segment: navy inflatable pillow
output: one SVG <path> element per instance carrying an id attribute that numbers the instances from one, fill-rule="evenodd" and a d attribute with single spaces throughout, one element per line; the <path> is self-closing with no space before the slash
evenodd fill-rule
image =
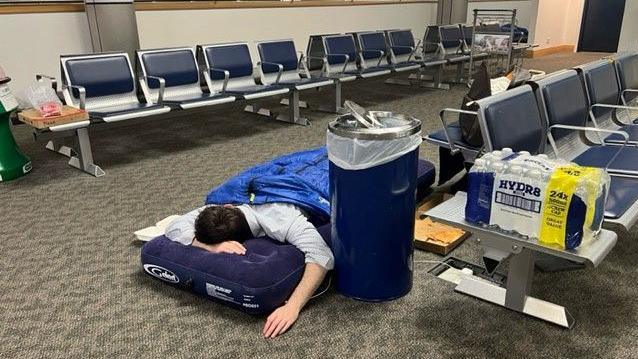
<path id="1" fill-rule="evenodd" d="M 215 254 L 193 247 L 174 242 L 163 236 L 154 239 L 145 244 L 141 251 L 141 260 L 144 271 L 155 278 L 196 293 L 251 314 L 264 314 L 270 312 L 284 303 L 300 281 L 304 271 L 305 262 L 303 253 L 292 245 L 279 243 L 267 238 L 259 238 L 248 240 L 244 244 L 248 252 L 243 256 L 228 254 Z M 329 237 L 330 225 L 318 228 L 324 239 Z"/>

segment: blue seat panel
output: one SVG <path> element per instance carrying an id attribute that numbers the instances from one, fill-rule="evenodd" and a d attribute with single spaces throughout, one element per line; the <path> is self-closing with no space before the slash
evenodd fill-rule
<path id="1" fill-rule="evenodd" d="M 115 55 L 113 56 L 70 59 L 65 62 L 66 69 L 68 73 L 71 84 L 85 87 L 87 98 L 129 93 L 134 91 L 134 81 L 129 64 L 126 57 L 122 55 Z M 78 95 L 74 90 L 74 96 L 78 97 Z"/>
<path id="2" fill-rule="evenodd" d="M 171 51 L 165 51 L 144 53 L 141 57 L 146 71 L 146 75 L 164 78 L 166 87 L 194 84 L 199 82 L 198 66 L 191 50 L 185 49 Z M 149 88 L 159 88 L 159 82 L 149 78 Z"/>
<path id="3" fill-rule="evenodd" d="M 258 44 L 258 48 L 262 62 L 269 62 L 283 65 L 283 71 L 290 71 L 298 69 L 298 62 L 297 53 L 293 41 L 289 40 L 285 41 L 267 42 Z M 262 65 L 262 70 L 266 73 L 274 73 L 278 72 L 278 67 L 272 66 Z"/>
<path id="4" fill-rule="evenodd" d="M 460 41 L 463 39 L 460 28 L 457 26 L 453 27 L 441 27 L 440 30 L 441 38 L 441 42 L 444 48 L 452 48 L 460 46 Z"/>
<path id="5" fill-rule="evenodd" d="M 387 53 L 387 49 L 385 37 L 383 33 L 379 32 L 370 33 L 362 34 L 359 36 L 363 59 L 367 60 L 372 59 L 377 59 L 383 56 Z M 384 55 L 381 55 L 378 51 L 383 51 Z M 366 52 L 366 50 L 374 50 L 372 51 Z"/>
<path id="6" fill-rule="evenodd" d="M 627 133 L 629 138 L 628 141 L 629 143 L 634 142 L 638 142 L 638 125 L 627 125 L 620 128 L 619 130 Z M 613 134 L 605 138 L 605 142 L 614 143 L 620 143 L 624 142 L 624 139 L 621 135 Z"/>
<path id="7" fill-rule="evenodd" d="M 573 162 L 583 166 L 589 166 L 593 167 L 604 168 L 612 157 L 618 152 L 620 146 L 596 146 L 590 148 L 574 159 Z M 613 162 L 608 167 L 609 172 L 633 172 L 638 173 L 638 147 L 624 147 Z"/>
<path id="8" fill-rule="evenodd" d="M 245 44 L 234 44 L 230 45 L 224 45 L 205 48 L 206 55 L 209 60 L 211 68 L 216 68 L 226 70 L 230 72 L 230 78 L 235 78 L 248 76 L 252 76 L 253 72 L 253 66 L 248 46 Z M 221 73 L 216 71 L 211 71 L 211 79 L 216 80 L 223 80 L 225 76 Z"/>
<path id="9" fill-rule="evenodd" d="M 456 121 L 449 124 L 447 128 L 450 139 L 454 144 L 466 148 L 472 149 L 479 150 L 480 148 L 471 145 L 465 142 L 462 137 L 462 133 L 458 121 Z M 444 143 L 448 142 L 443 129 L 437 131 L 429 133 L 428 136 L 430 138 Z"/>
<path id="10" fill-rule="evenodd" d="M 178 96 L 174 96 L 169 99 L 165 99 L 164 102 L 171 104 L 191 104 L 199 102 L 215 100 L 220 100 L 226 98 L 231 98 L 232 96 L 216 94 L 202 93 L 201 94 L 191 95 Z"/>
<path id="11" fill-rule="evenodd" d="M 344 54 L 349 56 L 349 62 L 356 61 L 356 57 L 357 53 L 356 48 L 353 37 L 349 35 L 345 36 L 329 37 L 325 38 L 326 52 L 328 55 L 333 54 Z M 328 63 L 332 65 L 335 64 L 344 64 L 344 58 L 340 57 L 332 56 L 328 56 Z"/>
<path id="12" fill-rule="evenodd" d="M 448 63 L 456 63 L 461 62 L 468 61 L 470 60 L 470 56 L 469 55 L 461 54 L 446 54 L 444 58 Z"/>
<path id="13" fill-rule="evenodd" d="M 498 95 L 499 101 L 493 103 L 489 101 L 497 97 L 489 97 L 478 101 L 480 106 L 483 106 L 484 120 L 489 130 L 490 141 L 493 149 L 511 148 L 515 151 L 527 151 L 531 153 L 541 153 L 546 140 L 545 127 L 533 92 L 529 86 L 514 89 Z M 487 104 L 482 105 L 483 101 Z"/>
<path id="14" fill-rule="evenodd" d="M 236 94 L 244 96 L 248 96 L 248 95 L 267 92 L 281 89 L 286 87 L 274 85 L 253 85 L 255 86 L 236 87 L 238 88 L 229 89 L 225 92 L 232 94 Z"/>
<path id="15" fill-rule="evenodd" d="M 547 110 L 548 120 L 550 125 L 561 124 L 559 125 L 581 126 L 585 126 L 588 118 L 588 111 L 587 96 L 581 80 L 575 70 L 568 73 L 548 79 L 553 81 L 543 88 L 542 93 Z M 568 130 L 556 129 L 551 131 L 555 139 L 562 138 L 573 131 Z"/>
<path id="16" fill-rule="evenodd" d="M 417 172 L 417 202 L 423 200 L 429 192 L 430 187 L 434 184 L 436 175 L 436 171 L 433 164 L 425 160 L 419 159 L 418 163 Z"/>
<path id="17" fill-rule="evenodd" d="M 101 118 L 119 115 L 135 113 L 136 112 L 145 111 L 163 108 L 163 106 L 157 104 L 137 103 L 123 105 L 119 106 L 107 107 L 89 111 L 90 117 Z"/>
<path id="18" fill-rule="evenodd" d="M 591 103 L 609 104 L 614 105 L 618 104 L 620 97 L 620 89 L 617 81 L 614 64 L 607 60 L 601 60 L 596 62 L 582 66 L 584 76 L 589 93 Z M 611 109 L 598 107 L 593 109 L 594 114 L 597 118 L 611 112 Z"/>
<path id="19" fill-rule="evenodd" d="M 605 218 L 618 219 L 638 200 L 638 180 L 632 178 L 618 177 L 612 176 L 608 197 L 605 210 Z"/>
<path id="20" fill-rule="evenodd" d="M 279 85 L 292 87 L 308 85 L 327 81 L 331 81 L 330 80 L 329 78 L 321 77 L 315 77 L 311 78 L 301 78 L 297 80 L 291 81 L 281 81 L 277 84 Z"/>
<path id="21" fill-rule="evenodd" d="M 625 53 L 615 57 L 615 65 L 620 79 L 621 89 L 638 89 L 638 53 Z M 638 93 L 632 93 L 630 92 L 625 94 L 625 99 L 629 101 L 637 97 Z"/>
<path id="22" fill-rule="evenodd" d="M 390 38 L 392 46 L 398 46 L 393 48 L 395 55 L 405 55 L 410 54 L 411 51 L 408 47 L 414 48 L 415 46 L 414 38 L 412 32 L 408 30 L 402 30 L 400 31 L 393 31 L 389 33 Z"/>

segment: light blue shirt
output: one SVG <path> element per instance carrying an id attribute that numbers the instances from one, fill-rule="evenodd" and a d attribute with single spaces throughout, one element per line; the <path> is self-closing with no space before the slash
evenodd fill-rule
<path id="1" fill-rule="evenodd" d="M 316 229 L 308 220 L 304 212 L 295 205 L 283 203 L 272 203 L 259 205 L 240 205 L 236 207 L 243 213 L 254 237 L 266 236 L 274 240 L 292 244 L 305 254 L 305 263 L 316 263 L 330 271 L 334 266 L 334 258 L 332 252 Z M 194 224 L 200 212 L 208 206 L 204 206 L 196 209 L 184 215 L 170 223 L 166 230 L 166 236 L 170 239 L 189 246 L 195 237 Z"/>

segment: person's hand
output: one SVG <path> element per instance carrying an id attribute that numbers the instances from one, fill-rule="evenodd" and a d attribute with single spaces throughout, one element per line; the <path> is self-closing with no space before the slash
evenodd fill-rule
<path id="1" fill-rule="evenodd" d="M 241 255 L 246 255 L 246 249 L 241 243 L 234 241 L 227 241 L 216 244 L 206 244 L 195 240 L 193 241 L 193 245 L 213 253 L 225 253 Z"/>
<path id="2" fill-rule="evenodd" d="M 298 317 L 300 310 L 289 304 L 285 304 L 277 309 L 268 316 L 263 331 L 264 338 L 274 338 L 285 332 L 294 324 Z"/>

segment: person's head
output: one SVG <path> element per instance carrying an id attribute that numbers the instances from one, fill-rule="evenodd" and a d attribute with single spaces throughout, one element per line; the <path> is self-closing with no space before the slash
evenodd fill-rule
<path id="1" fill-rule="evenodd" d="M 207 244 L 215 244 L 226 241 L 233 241 L 242 242 L 252 237 L 252 234 L 244 215 L 238 208 L 228 205 L 223 206 L 210 206 L 204 209 L 197 217 L 195 223 L 195 238 L 200 242 Z"/>

